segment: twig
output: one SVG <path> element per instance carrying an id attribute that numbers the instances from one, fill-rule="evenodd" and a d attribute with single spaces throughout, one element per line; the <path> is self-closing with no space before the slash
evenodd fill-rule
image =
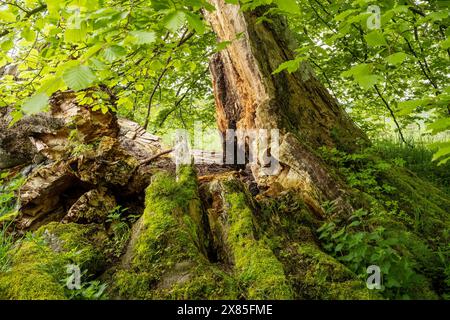
<path id="1" fill-rule="evenodd" d="M 146 165 L 150 163 L 154 160 L 162 156 L 170 153 L 174 151 L 174 149 L 170 149 L 161 152 L 151 157 L 140 162 L 139 166 L 141 166 Z"/>

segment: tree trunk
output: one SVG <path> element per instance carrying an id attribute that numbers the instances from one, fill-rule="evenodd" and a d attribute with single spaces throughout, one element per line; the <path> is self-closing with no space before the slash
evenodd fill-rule
<path id="1" fill-rule="evenodd" d="M 218 126 L 223 133 L 228 129 L 280 129 L 280 150 L 278 155 L 282 170 L 275 176 L 266 177 L 260 173 L 262 164 L 253 168 L 253 172 L 260 187 L 270 187 L 272 193 L 293 188 L 303 193 L 305 200 L 319 212 L 319 201 L 342 199 L 343 193 L 341 184 L 329 175 L 328 170 L 316 155 L 316 150 L 323 146 L 335 147 L 349 151 L 368 141 L 363 132 L 355 126 L 345 112 L 317 79 L 307 63 L 302 63 L 299 70 L 293 73 L 284 72 L 273 74 L 280 64 L 294 58 L 291 48 L 293 41 L 285 21 L 281 16 L 270 15 L 270 21 L 258 23 L 258 19 L 267 11 L 267 7 L 251 11 L 242 12 L 238 5 L 225 4 L 225 0 L 214 0 L 215 11 L 207 13 L 207 18 L 220 41 L 232 41 L 226 49 L 216 54 L 210 63 L 216 102 Z M 339 200 L 344 208 L 348 207 Z"/>

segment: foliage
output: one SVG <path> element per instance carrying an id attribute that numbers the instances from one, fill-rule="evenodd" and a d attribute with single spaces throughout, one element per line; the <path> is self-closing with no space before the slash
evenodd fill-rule
<path id="1" fill-rule="evenodd" d="M 68 278 L 62 280 L 66 292 L 66 296 L 67 296 L 69 300 L 102 300 L 107 298 L 105 291 L 107 287 L 107 285 L 98 281 L 82 281 L 81 284 L 82 287 L 79 289 L 69 290 L 66 285 Z"/>
<path id="2" fill-rule="evenodd" d="M 14 212 L 17 210 L 17 198 L 16 193 L 23 184 L 25 179 L 20 173 L 12 177 L 9 172 L 5 171 L 0 173 L 0 217 L 5 216 Z"/>
<path id="3" fill-rule="evenodd" d="M 110 240 L 111 243 L 110 248 L 112 255 L 117 258 L 122 254 L 124 249 L 130 238 L 131 232 L 130 223 L 134 223 L 136 221 L 137 217 L 134 215 L 125 216 L 126 211 L 127 213 L 128 208 L 123 208 L 119 205 L 117 206 L 108 214 L 106 222 L 110 224 L 113 235 Z M 108 253 L 108 249 L 106 252 Z"/>
<path id="4" fill-rule="evenodd" d="M 409 173 L 402 168 L 407 163 L 413 164 L 411 158 L 400 158 L 401 154 L 397 152 L 395 158 L 387 156 L 385 161 L 379 157 L 379 150 L 385 155 L 393 154 L 394 148 L 389 154 L 389 145 L 383 144 L 383 148 L 376 146 L 355 154 L 346 154 L 337 150 L 322 150 L 324 159 L 338 167 L 337 171 L 354 189 L 356 200 L 354 204 L 358 209 L 349 218 L 336 215 L 333 203 L 324 203 L 324 211 L 329 215 L 327 221 L 318 230 L 325 250 L 331 254 L 363 278 L 367 277 L 366 268 L 371 265 L 378 265 L 384 273 L 384 296 L 391 298 L 434 298 L 431 288 L 432 283 L 434 290 L 444 295 L 449 290 L 443 275 L 448 266 L 448 229 L 449 225 L 448 210 L 450 203 L 448 196 L 424 180 L 417 184 L 412 182 L 418 176 L 409 177 Z M 414 158 L 419 152 L 414 152 L 408 149 L 408 153 Z"/>
<path id="5" fill-rule="evenodd" d="M 429 142 L 417 139 L 409 141 L 409 147 L 399 141 L 385 140 L 375 141 L 374 146 L 374 152 L 390 162 L 393 162 L 414 172 L 421 178 L 431 182 L 438 187 L 450 194 L 450 164 L 437 165 L 437 163 L 431 161 L 436 150 Z"/>
<path id="6" fill-rule="evenodd" d="M 406 133 L 416 131 L 417 125 L 422 133 L 428 132 L 433 135 L 441 135 L 450 129 L 450 91 L 448 74 L 450 69 L 450 27 L 449 5 L 447 1 L 352 1 L 298 0 L 301 10 L 293 14 L 289 15 L 291 26 L 297 36 L 298 46 L 296 58 L 281 65 L 277 72 L 287 69 L 290 73 L 298 69 L 302 61 L 308 60 L 322 81 L 348 110 L 353 118 L 373 136 L 383 135 L 385 130 L 395 129 L 404 143 L 408 143 Z M 440 143 L 433 159 L 443 164 L 449 160 L 450 148 L 447 133 L 446 140 Z M 379 26 L 376 21 L 378 9 L 380 13 Z"/>
<path id="7" fill-rule="evenodd" d="M 402 233 L 395 234 L 389 233 L 383 226 L 373 226 L 370 216 L 378 216 L 383 213 L 374 211 L 369 213 L 363 210 L 358 210 L 353 213 L 349 220 L 349 224 L 339 228 L 334 221 L 326 223 L 318 230 L 320 237 L 324 242 L 324 247 L 328 252 L 332 252 L 337 258 L 348 266 L 363 279 L 367 278 L 366 268 L 370 265 L 376 265 L 380 267 L 383 272 L 383 285 L 386 291 L 385 296 L 395 298 L 409 298 L 411 297 L 404 293 L 419 287 L 427 286 L 423 276 L 421 276 L 415 271 L 416 263 L 411 257 L 405 255 L 401 252 L 406 250 L 405 245 L 411 240 Z"/>
<path id="8" fill-rule="evenodd" d="M 355 193 L 357 211 L 350 217 L 340 218 L 332 201 L 322 204 L 329 219 L 319 230 L 322 245 L 334 258 L 324 254 L 314 243 L 313 231 L 319 223 L 302 203 L 288 199 L 266 209 L 262 227 L 269 235 L 253 236 L 252 211 L 238 192 L 229 195 L 230 225 L 229 244 L 233 251 L 237 269 L 232 277 L 209 263 L 203 252 L 208 244 L 199 227 L 200 207 L 194 173 L 184 167 L 177 181 L 171 176 L 157 175 L 146 193 L 147 206 L 141 222 L 144 232 L 138 239 L 133 239 L 129 216 L 125 217 L 123 208 L 117 206 L 108 217 L 107 225 L 112 234 L 110 239 L 89 227 L 47 225 L 65 244 L 46 240 L 43 229 L 14 246 L 12 239 L 3 228 L 0 237 L 0 297 L 98 299 L 104 295 L 105 285 L 97 281 L 86 282 L 80 290 L 68 293 L 60 285 L 64 263 L 76 261 L 85 264 L 90 272 L 95 273 L 104 259 L 92 241 L 78 241 L 94 233 L 107 243 L 105 253 L 119 259 L 128 241 L 136 240 L 130 260 L 131 270 L 119 270 L 114 276 L 114 288 L 120 295 L 141 298 L 202 298 L 237 298 L 237 286 L 245 287 L 247 298 L 289 298 L 292 292 L 286 283 L 296 272 L 303 277 L 292 282 L 303 290 L 306 298 L 345 298 L 361 283 L 353 278 L 353 272 L 363 277 L 368 264 L 379 264 L 385 272 L 384 295 L 390 298 L 435 297 L 430 288 L 444 297 L 449 295 L 450 277 L 448 237 L 449 187 L 448 162 L 450 158 L 450 89 L 449 84 L 450 48 L 449 9 L 445 1 L 226 0 L 248 10 L 269 5 L 268 16 L 259 19 L 259 23 L 270 23 L 270 14 L 281 14 L 286 17 L 297 41 L 296 58 L 280 65 L 276 72 L 295 72 L 308 60 L 321 80 L 364 130 L 375 138 L 391 137 L 394 131 L 399 137 L 400 146 L 384 141 L 363 152 L 349 155 L 337 149 L 321 151 L 325 160 Z M 15 0 L 0 3 L 0 106 L 12 109 L 13 123 L 22 117 L 46 110 L 52 93 L 69 89 L 76 92 L 78 103 L 105 113 L 111 111 L 138 122 L 153 133 L 163 134 L 174 128 L 192 128 L 197 120 L 207 127 L 214 124 L 214 104 L 208 72 L 208 61 L 211 55 L 225 48 L 230 42 L 217 43 L 201 12 L 214 9 L 207 0 L 136 1 L 86 0 Z M 11 180 L 9 174 L 0 174 L 0 218 L 10 217 L 16 210 L 15 193 L 24 180 L 19 175 Z M 190 280 L 150 294 L 148 289 L 186 261 L 190 260 Z M 414 147 L 408 138 L 415 131 L 436 137 L 433 146 Z M 95 145 L 79 144 L 76 132 L 72 132 L 70 144 L 74 156 L 94 150 Z M 281 262 L 287 256 L 304 268 L 305 275 L 293 266 L 286 273 Z M 372 4 L 380 9 L 380 26 L 374 26 L 377 16 L 367 10 Z M 329 281 L 333 284 L 330 293 L 317 292 Z M 408 169 L 433 182 L 435 186 L 419 180 Z M 366 297 L 366 290 L 358 290 L 355 296 Z M 275 213 L 289 211 L 288 219 Z M 330 270 L 340 270 L 335 280 Z"/>
<path id="9" fill-rule="evenodd" d="M 15 242 L 13 236 L 8 232 L 9 224 L 5 224 L 1 227 L 0 232 L 0 272 L 5 272 L 9 269 L 11 261 L 11 250 Z"/>

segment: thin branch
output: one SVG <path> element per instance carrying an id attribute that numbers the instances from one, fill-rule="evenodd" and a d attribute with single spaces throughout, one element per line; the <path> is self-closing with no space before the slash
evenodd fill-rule
<path id="1" fill-rule="evenodd" d="M 389 111 L 394 121 L 397 128 L 402 141 L 407 145 L 409 146 L 409 145 L 404 137 L 400 126 L 396 118 L 395 114 L 393 110 L 383 96 L 380 91 L 377 85 L 374 85 L 374 87 L 378 95 L 382 100 L 385 105 Z"/>

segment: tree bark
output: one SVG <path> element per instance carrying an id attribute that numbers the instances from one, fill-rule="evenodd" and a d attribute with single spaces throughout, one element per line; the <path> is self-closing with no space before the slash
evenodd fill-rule
<path id="1" fill-rule="evenodd" d="M 268 177 L 261 174 L 261 164 L 252 168 L 254 176 L 261 187 L 269 188 L 268 192 L 276 193 L 288 189 L 295 189 L 301 192 L 310 206 L 320 212 L 319 202 L 326 200 L 338 200 L 343 198 L 343 186 L 330 175 L 327 168 L 316 155 L 316 150 L 322 146 L 335 147 L 349 151 L 355 150 L 359 145 L 367 143 L 367 139 L 363 132 L 356 126 L 327 90 L 316 78 L 312 70 L 307 63 L 302 63 L 298 71 L 292 73 L 284 72 L 273 74 L 280 64 L 294 58 L 293 49 L 293 37 L 289 33 L 287 23 L 283 17 L 276 15 L 269 16 L 271 22 L 258 22 L 259 18 L 267 12 L 268 7 L 261 7 L 253 11 L 241 11 L 239 5 L 226 4 L 224 0 L 212 0 L 216 10 L 205 14 L 220 42 L 231 41 L 228 47 L 214 56 L 210 64 L 215 96 L 219 131 L 224 133 L 228 129 L 280 129 L 280 146 L 279 159 L 282 169 L 277 175 Z M 346 205 L 342 203 L 342 207 L 348 209 Z"/>

